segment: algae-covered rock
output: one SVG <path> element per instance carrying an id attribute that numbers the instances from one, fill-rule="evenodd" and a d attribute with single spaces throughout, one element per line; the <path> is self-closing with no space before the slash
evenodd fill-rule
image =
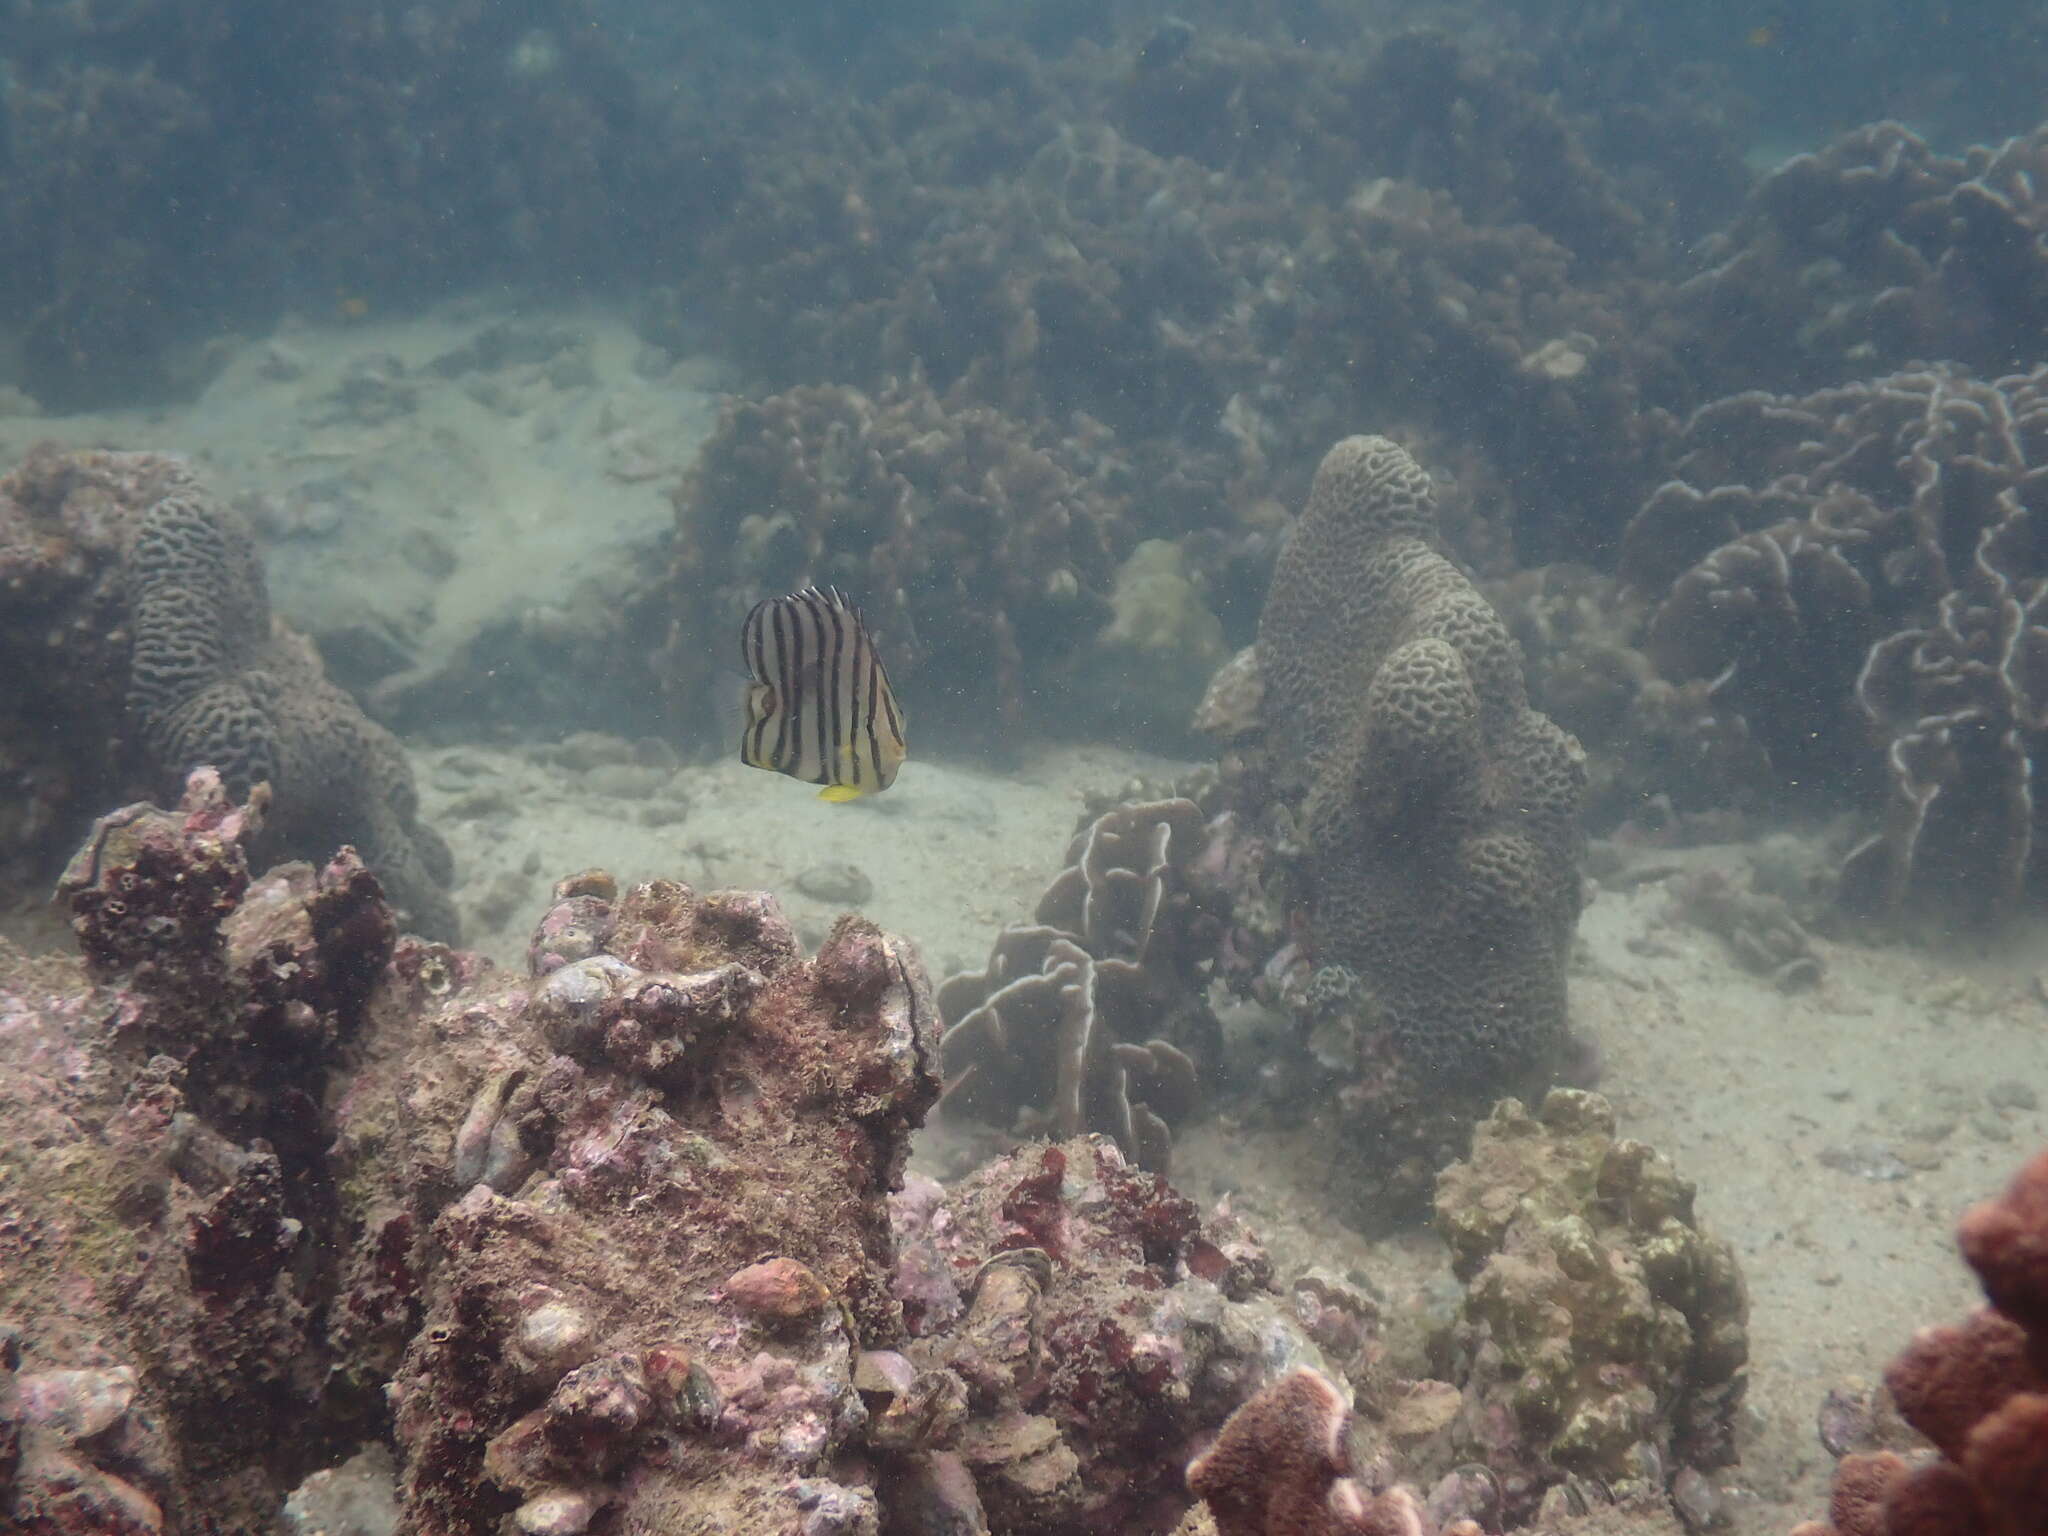
<path id="1" fill-rule="evenodd" d="M 1467 1294 L 1458 1319 L 1438 1341 L 1446 1369 L 1465 1391 L 1459 1449 L 1501 1471 L 1511 1502 L 1531 1501 L 1569 1472 L 1610 1484 L 1664 1484 L 1684 1466 L 1711 1468 L 1731 1461 L 1730 1427 L 1746 1386 L 1746 1291 L 1731 1248 L 1700 1227 L 1693 1210 L 1694 1188 L 1652 1147 L 1616 1136 L 1613 1110 L 1599 1095 L 1558 1088 L 1534 1115 L 1519 1100 L 1505 1098 L 1475 1132 L 1471 1157 L 1439 1175 L 1435 1215 Z"/>
<path id="2" fill-rule="evenodd" d="M 1156 538 L 1141 542 L 1118 568 L 1110 598 L 1112 619 L 1097 637 L 1092 652 L 1077 663 L 1077 691 L 1085 708 L 1092 714 L 1144 732 L 1184 733 L 1214 674 L 1230 655 L 1221 623 L 1190 576 L 1180 544 Z"/>

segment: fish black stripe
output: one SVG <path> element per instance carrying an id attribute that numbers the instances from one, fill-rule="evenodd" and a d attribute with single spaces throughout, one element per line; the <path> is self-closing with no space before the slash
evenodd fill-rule
<path id="1" fill-rule="evenodd" d="M 792 767 L 792 774 L 813 783 L 828 783 L 826 758 L 829 751 L 827 706 L 824 694 L 828 679 L 824 670 L 825 637 L 822 618 L 814 602 L 814 588 L 795 595 L 792 616 L 801 636 L 797 662 L 810 693 L 806 700 L 806 711 L 813 717 L 814 729 L 812 733 L 818 762 L 815 772 L 805 774 L 805 761 L 800 758 Z"/>
<path id="2" fill-rule="evenodd" d="M 825 719 L 829 702 L 830 733 L 824 739 L 831 743 L 830 751 L 822 758 L 820 783 L 831 784 L 840 782 L 840 749 L 846 739 L 842 732 L 842 709 L 841 686 L 847 641 L 845 615 L 837 592 L 833 591 L 823 605 L 821 622 L 829 622 L 831 637 L 829 664 L 821 673 L 822 691 L 829 695 L 829 701 L 821 699 L 821 727 Z"/>
<path id="3" fill-rule="evenodd" d="M 772 762 L 778 771 L 789 772 L 792 754 L 801 752 L 801 679 L 794 675 L 790 665 L 792 634 L 791 618 L 784 603 L 777 602 L 772 611 L 776 641 L 775 660 L 783 704 Z"/>
<path id="4" fill-rule="evenodd" d="M 878 702 L 886 687 L 886 682 L 882 674 L 878 656 L 870 646 L 867 657 L 868 700 L 863 725 L 867 750 L 874 764 L 878 786 L 886 775 L 875 726 Z"/>
<path id="5" fill-rule="evenodd" d="M 858 730 L 862 715 L 861 692 L 863 677 L 863 660 L 872 655 L 860 614 L 854 610 L 852 647 L 847 666 L 847 690 L 848 730 L 850 744 L 855 747 L 849 754 L 854 786 L 861 786 L 866 776 L 861 753 L 851 739 Z"/>
<path id="6" fill-rule="evenodd" d="M 904 747 L 904 734 L 902 718 L 893 696 L 893 691 L 888 687 L 884 673 L 883 692 L 883 704 L 889 730 L 894 744 L 899 748 Z"/>
<path id="7" fill-rule="evenodd" d="M 776 685 L 768 668 L 764 645 L 767 602 L 754 605 L 743 628 L 742 657 L 755 682 L 775 690 Z M 772 691 L 769 707 L 748 725 L 748 736 L 744 758 L 757 766 L 765 763 L 763 749 L 767 727 L 779 706 L 779 691 Z"/>

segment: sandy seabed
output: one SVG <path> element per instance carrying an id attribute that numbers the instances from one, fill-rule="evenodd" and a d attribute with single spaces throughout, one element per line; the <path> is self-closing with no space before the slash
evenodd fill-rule
<path id="1" fill-rule="evenodd" d="M 2048 920 L 1967 952 L 1858 948 L 1816 941 L 1826 969 L 1819 986 L 1789 996 L 1742 969 L 1720 939 L 1669 918 L 1665 878 L 1640 869 L 1591 892 L 1572 980 L 1574 1026 L 1594 1043 L 1622 1132 L 1654 1144 L 1698 1187 L 1700 1217 L 1736 1244 L 1752 1294 L 1752 1377 L 1740 1465 L 1721 1477 L 1737 1532 L 1779 1531 L 1823 1507 L 1829 1460 L 1815 1439 L 1815 1413 L 1827 1389 L 1872 1381 L 1917 1325 L 1954 1319 L 1978 1299 L 1951 1241 L 1959 1211 L 1996 1191 L 2048 1134 L 2037 1095 L 2048 1092 Z M 587 335 L 586 368 L 511 367 L 486 390 L 420 372 L 495 317 L 475 303 L 422 320 L 340 328 L 301 324 L 271 343 L 241 342 L 197 401 L 175 410 L 56 419 L 0 415 L 0 464 L 39 440 L 184 452 L 226 492 L 271 498 L 273 595 L 286 617 L 318 634 L 403 625 L 427 667 L 520 607 L 546 604 L 618 564 L 653 557 L 672 516 L 666 494 L 716 416 L 715 367 L 645 357 L 617 318 L 594 312 L 546 319 Z M 454 845 L 469 942 L 512 965 L 556 878 L 583 868 L 776 891 L 808 943 L 849 905 L 920 944 L 935 976 L 982 964 L 999 925 L 1025 919 L 1059 864 L 1085 795 L 1177 767 L 1106 745 L 1049 748 L 988 769 L 915 754 L 888 795 L 842 807 L 819 803 L 805 786 L 728 761 L 690 766 L 647 740 L 655 724 L 620 720 L 616 734 L 546 743 L 442 746 L 415 752 L 425 812 Z M 1184 1130 L 1176 1150 L 1176 1183 L 1204 1203 L 1226 1197 L 1266 1237 L 1285 1277 L 1313 1262 L 1366 1277 L 1394 1308 L 1440 1305 L 1448 1279 L 1441 1250 L 1427 1232 L 1370 1242 L 1321 1216 L 1336 1169 L 1306 1166 L 1292 1148 L 1217 1111 Z M 353 409 L 350 380 L 394 357 L 419 388 L 410 406 L 393 412 Z M 1656 853 L 1657 867 L 1741 866 L 1741 848 Z"/>

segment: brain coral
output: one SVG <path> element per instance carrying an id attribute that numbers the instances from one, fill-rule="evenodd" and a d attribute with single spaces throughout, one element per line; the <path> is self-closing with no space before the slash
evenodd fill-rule
<path id="1" fill-rule="evenodd" d="M 153 454 L 69 453 L 40 449 L 0 485 L 0 580 L 9 598 L 7 623 L 0 625 L 0 659 L 38 673 L 28 712 L 8 710 L 2 755 L 39 771 L 52 766 L 32 756 L 34 734 L 63 740 L 65 754 L 119 759 L 153 788 L 180 784 L 192 766 L 215 765 L 236 796 L 266 779 L 275 793 L 257 861 L 294 857 L 324 859 L 343 843 L 354 843 L 418 933 L 452 938 L 458 923 L 444 888 L 453 873 L 446 846 L 418 817 L 416 789 L 401 746 L 327 678 L 307 641 L 272 622 L 261 566 L 247 528 L 176 459 Z M 51 779 L 46 820 L 63 824 L 67 791 L 105 794 L 109 785 Z M 55 673 L 27 662 L 53 653 L 68 659 Z"/>
<path id="2" fill-rule="evenodd" d="M 1554 1047 L 1565 1033 L 1565 962 L 1580 908 L 1578 811 L 1586 777 L 1577 743 L 1527 705 L 1518 650 L 1496 612 L 1436 546 L 1432 481 L 1402 448 L 1381 437 L 1344 439 L 1321 461 L 1306 508 L 1277 564 L 1257 643 L 1265 720 L 1280 774 L 1294 758 L 1309 780 L 1303 831 L 1312 867 L 1311 947 L 1317 962 L 1357 973 L 1370 1016 L 1411 1068 L 1437 1078 L 1496 1078 Z"/>

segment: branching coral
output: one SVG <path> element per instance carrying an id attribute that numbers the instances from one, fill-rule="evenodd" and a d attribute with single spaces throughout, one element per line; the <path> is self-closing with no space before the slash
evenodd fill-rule
<path id="1" fill-rule="evenodd" d="M 950 1110 L 1063 1138 L 1095 1130 L 1111 1135 L 1144 1168 L 1165 1168 L 1173 1125 L 1193 1108 L 1197 1087 L 1196 1057 L 1211 1054 L 1217 1027 L 1204 998 L 1204 979 L 1228 911 L 1197 868 L 1207 842 L 1202 812 L 1189 800 L 1121 805 L 1094 819 L 1069 845 L 1066 866 L 1041 899 L 1032 924 L 1009 927 L 999 936 L 985 971 L 951 976 L 938 992 Z"/>
<path id="2" fill-rule="evenodd" d="M 252 536 L 179 460 L 151 454 L 69 453 L 39 450 L 0 484 L 0 582 L 10 597 L 0 627 L 0 657 L 31 678 L 6 716 L 4 751 L 35 784 L 29 816 L 11 832 L 25 840 L 76 834 L 82 794 L 104 794 L 132 775 L 151 788 L 180 784 L 191 767 L 214 765 L 237 796 L 259 781 L 272 785 L 271 811 L 256 861 L 295 856 L 325 859 L 346 842 L 356 846 L 386 884 L 410 927 L 436 937 L 452 937 L 457 921 L 444 888 L 453 872 L 445 844 L 419 820 L 412 774 L 399 743 L 326 678 L 310 645 L 273 621 Z M 108 764 L 95 774 L 67 765 L 79 757 Z"/>
<path id="3" fill-rule="evenodd" d="M 1958 1326 L 1923 1328 L 1886 1372 L 1886 1384 L 1906 1421 L 1931 1441 L 1939 1456 L 1909 1460 L 1889 1451 L 1849 1455 L 1837 1467 L 1828 1523 L 1807 1522 L 1793 1536 L 1906 1536 L 1918 1532 L 1967 1533 L 1971 1536 L 2036 1536 L 2048 1507 L 2048 1152 L 2025 1165 L 2002 1198 L 1979 1205 L 1965 1215 L 1957 1233 L 1963 1256 L 1978 1274 L 1989 1304 Z"/>
<path id="4" fill-rule="evenodd" d="M 1650 651 L 1673 680 L 1710 679 L 1718 709 L 1743 718 L 1784 779 L 1827 787 L 1863 776 L 1884 784 L 1879 830 L 1848 857 L 1840 895 L 1853 912 L 1892 914 L 1929 900 L 1987 922 L 2012 909 L 2037 865 L 2033 771 L 2048 724 L 2048 625 L 2041 588 L 2048 571 L 2040 525 L 2048 492 L 2048 372 L 1987 381 L 1937 368 L 1792 398 L 1749 393 L 1701 410 L 1688 426 L 1679 479 L 1657 491 L 1631 524 L 1623 549 L 1623 577 L 1653 593 L 1671 583 L 1649 629 Z"/>

